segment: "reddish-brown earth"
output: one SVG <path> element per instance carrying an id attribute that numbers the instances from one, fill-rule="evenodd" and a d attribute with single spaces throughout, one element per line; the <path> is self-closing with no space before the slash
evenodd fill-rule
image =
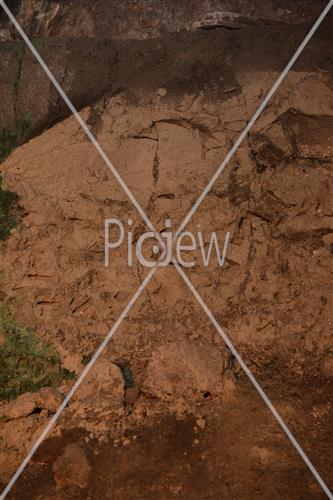
<path id="1" fill-rule="evenodd" d="M 156 273 L 49 435 L 8 497 L 15 499 L 132 499 L 320 499 L 326 496 L 232 356 L 172 264 Z M 251 131 L 188 225 L 195 235 L 201 229 L 206 239 L 215 230 L 222 242 L 227 231 L 232 232 L 224 268 L 219 267 L 215 258 L 204 268 L 197 252 L 197 265 L 186 272 L 331 490 L 332 484 L 333 390 L 332 305 L 331 282 L 333 233 L 332 222 L 333 96 L 330 47 L 332 37 L 329 18 Z M 76 121 L 69 116 L 17 149 L 1 165 L 5 187 L 19 194 L 24 216 L 5 244 L 1 264 L 3 272 L 1 287 L 6 306 L 20 323 L 34 326 L 38 335 L 49 340 L 59 354 L 65 367 L 80 375 L 86 358 L 99 346 L 148 271 L 136 262 L 128 268 L 126 243 L 110 254 L 110 268 L 104 266 L 104 218 L 133 219 L 134 242 L 147 228 Z M 109 94 L 81 109 L 81 114 L 156 228 L 162 232 L 169 217 L 175 231 L 272 85 L 298 41 L 292 40 L 277 53 L 280 63 L 275 67 L 274 55 L 264 51 L 245 60 L 243 44 L 237 45 L 237 36 L 233 36 L 228 60 L 228 43 L 216 67 L 216 51 L 220 34 L 211 30 L 201 35 L 184 34 L 173 41 L 175 64 L 161 60 L 150 82 L 133 65 L 131 78 L 115 96 Z M 55 403 L 72 385 L 67 382 L 51 395 L 21 395 L 14 403 L 2 404 L 0 425 L 1 459 L 1 482 L 4 487 L 56 409 Z M 135 387 L 125 388 L 123 369 L 131 370 Z M 210 70 L 205 73 L 196 63 L 199 46 L 206 47 L 200 58 Z M 238 40 L 251 41 L 255 30 L 245 33 L 241 28 Z M 271 34 L 266 26 L 263 41 L 268 47 Z M 148 61 L 156 51 L 144 53 Z"/>

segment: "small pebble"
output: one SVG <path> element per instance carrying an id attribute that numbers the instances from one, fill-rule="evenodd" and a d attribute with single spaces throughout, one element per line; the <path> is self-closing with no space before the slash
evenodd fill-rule
<path id="1" fill-rule="evenodd" d="M 162 87 L 163 88 L 159 88 L 157 91 L 157 94 L 161 97 L 165 96 L 167 92 L 166 88 Z"/>
<path id="2" fill-rule="evenodd" d="M 201 429 L 203 430 L 204 429 L 206 424 L 205 419 L 201 418 L 198 418 L 196 421 L 196 425 Z"/>

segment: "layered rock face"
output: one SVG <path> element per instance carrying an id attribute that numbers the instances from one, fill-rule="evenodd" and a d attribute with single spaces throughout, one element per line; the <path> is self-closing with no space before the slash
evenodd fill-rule
<path id="1" fill-rule="evenodd" d="M 153 0 L 135 1 L 127 0 L 122 2 L 101 0 L 94 1 L 82 0 L 70 3 L 64 0 L 8 0 L 7 5 L 15 15 L 22 26 L 30 36 L 47 37 L 59 37 L 68 36 L 76 38 L 88 37 L 103 38 L 142 39 L 157 37 L 170 33 L 201 28 L 223 27 L 233 29 L 237 29 L 255 22 L 273 22 L 299 25 L 309 22 L 325 8 L 325 1 L 321 0 L 315 3 L 308 0 L 282 1 L 274 2 L 267 0 L 259 4 L 250 0 L 219 0 L 193 1 L 189 4 L 186 0 L 175 2 L 171 0 Z M 4 16 L 0 16 L 4 31 L 2 36 L 10 38 L 15 36 Z"/>
<path id="2" fill-rule="evenodd" d="M 169 81 L 186 91 L 195 82 L 216 80 L 216 86 L 226 68 L 245 67 L 249 61 L 260 71 L 268 66 L 273 70 L 280 68 L 298 45 L 312 21 L 323 10 L 325 2 L 310 2 L 303 0 L 291 2 L 263 2 L 259 4 L 248 0 L 196 2 L 164 2 L 155 1 L 126 2 L 92 1 L 66 2 L 16 0 L 8 4 L 56 78 L 75 105 L 81 108 L 102 97 L 109 96 L 130 87 L 149 87 L 155 82 L 155 90 Z M 0 94 L 4 97 L 0 119 L 0 132 L 7 126 L 15 133 L 24 122 L 27 129 L 26 137 L 32 137 L 51 124 L 69 115 L 69 111 L 12 25 L 4 12 L 0 10 L 0 41 Z M 322 71 L 331 69 L 331 59 L 322 56 L 328 45 L 329 19 L 302 58 L 302 63 L 308 70 L 320 67 Z M 177 72 L 183 75 L 177 81 Z"/>

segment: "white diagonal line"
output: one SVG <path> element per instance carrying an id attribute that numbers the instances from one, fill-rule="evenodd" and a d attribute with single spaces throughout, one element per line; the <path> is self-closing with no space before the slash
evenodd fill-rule
<path id="1" fill-rule="evenodd" d="M 86 366 L 77 380 L 43 431 L 35 443 L 32 448 L 19 467 L 0 496 L 0 500 L 3 500 L 9 492 L 45 438 L 55 425 L 57 421 L 75 393 L 111 339 L 134 304 L 157 270 L 157 266 L 150 271 L 133 296 L 97 350 L 90 361 Z"/>
<path id="2" fill-rule="evenodd" d="M 217 321 L 212 313 L 192 283 L 186 274 L 174 258 L 173 262 L 178 272 L 185 282 L 198 302 L 201 306 L 212 323 L 224 341 L 255 388 L 289 439 L 299 454 L 314 476 L 319 484 L 330 500 L 333 500 L 333 495 L 300 445 L 266 394 L 234 346 L 231 341 Z"/>
<path id="3" fill-rule="evenodd" d="M 18 22 L 7 6 L 4 0 L 0 0 L 0 5 L 4 10 L 20 35 L 29 48 L 33 55 L 39 63 L 50 80 L 84 131 L 87 136 L 95 147 L 100 156 L 105 162 L 112 173 L 128 197 L 139 213 L 146 224 L 155 234 L 156 238 L 164 249 L 164 242 L 159 233 L 155 229 L 139 203 L 134 196 L 98 142 L 93 134 L 59 84 L 53 74 L 31 42 Z"/>
<path id="4" fill-rule="evenodd" d="M 330 0 L 327 5 L 314 24 L 280 75 L 269 92 L 260 105 L 250 120 L 248 124 L 240 135 L 227 155 L 195 203 L 182 222 L 175 234 L 174 239 L 176 239 L 188 223 L 220 175 L 228 164 L 251 129 L 263 111 L 286 77 L 288 73 L 295 63 L 321 24 L 333 5 L 333 0 Z"/>

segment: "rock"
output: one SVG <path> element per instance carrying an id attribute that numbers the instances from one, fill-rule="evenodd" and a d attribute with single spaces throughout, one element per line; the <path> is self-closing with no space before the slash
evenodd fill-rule
<path id="1" fill-rule="evenodd" d="M 41 427 L 46 424 L 38 422 L 37 414 L 28 415 L 30 416 L 13 419 L 9 421 L 0 423 L 0 439 L 2 450 L 9 449 L 18 451 L 18 450 L 22 449 L 27 452 L 30 451 L 31 447 L 38 437 L 41 431 Z"/>
<path id="2" fill-rule="evenodd" d="M 141 391 L 147 395 L 161 399 L 167 399 L 181 397 L 198 396 L 202 397 L 203 393 L 216 393 L 218 387 L 221 381 L 223 366 L 222 356 L 219 350 L 213 345 L 206 342 L 190 341 L 182 341 L 162 346 L 153 353 L 147 369 L 147 376 Z"/>
<path id="3" fill-rule="evenodd" d="M 283 128 L 282 123 L 278 121 L 276 121 L 266 128 L 264 132 L 264 136 L 268 142 L 270 142 L 274 147 L 282 152 L 286 157 L 290 156 L 293 152 L 292 145 L 290 139 L 286 135 Z"/>
<path id="4" fill-rule="evenodd" d="M 198 418 L 196 421 L 196 425 L 202 430 L 204 429 L 206 424 L 205 419 L 201 418 Z"/>
<path id="5" fill-rule="evenodd" d="M 125 393 L 124 402 L 128 404 L 132 404 L 132 406 L 139 397 L 139 395 L 140 391 L 138 386 L 137 385 L 133 385 L 135 386 L 126 389 Z"/>
<path id="6" fill-rule="evenodd" d="M 255 459 L 259 460 L 260 463 L 264 466 L 266 466 L 272 464 L 276 462 L 276 453 L 268 448 L 255 446 L 252 450 L 252 454 Z"/>
<path id="7" fill-rule="evenodd" d="M 75 485 L 81 488 L 85 488 L 88 484 L 91 468 L 88 459 L 84 450 L 76 444 L 70 444 L 65 449 L 62 455 L 55 460 L 52 467 L 53 475 L 56 482 L 59 486 L 71 485 Z"/>
<path id="8" fill-rule="evenodd" d="M 309 116 L 302 114 L 294 114 L 288 123 L 293 135 L 300 157 L 305 158 L 316 159 L 320 161 L 326 161 L 332 159 L 333 155 L 333 117 L 322 115 L 324 116 Z"/>
<path id="9" fill-rule="evenodd" d="M 160 97 L 164 97 L 167 93 L 167 92 L 166 88 L 162 87 L 163 88 L 159 88 L 157 91 L 157 93 Z"/>
<path id="10" fill-rule="evenodd" d="M 221 11 L 214 11 L 206 14 L 205 17 L 198 21 L 193 22 L 192 27 L 194 29 L 211 29 L 215 27 L 222 27 L 234 29 L 239 29 L 247 25 L 248 27 L 249 19 L 244 18 L 239 14 L 235 12 Z"/>
<path id="11" fill-rule="evenodd" d="M 62 402 L 63 396 L 58 390 L 52 387 L 45 387 L 39 390 L 35 395 L 38 407 L 41 409 L 51 411 L 49 412 L 55 413 Z"/>
<path id="12" fill-rule="evenodd" d="M 73 410 L 77 408 L 80 413 L 92 410 L 96 413 L 103 412 L 106 410 L 123 408 L 124 386 L 124 379 L 121 370 L 117 365 L 113 363 L 106 356 L 101 358 L 96 362 L 87 376 L 78 389 L 74 397 L 74 401 L 71 406 Z"/>
<path id="13" fill-rule="evenodd" d="M 252 133 L 250 137 L 251 149 L 255 157 L 258 166 L 263 168 L 268 167 L 275 167 L 282 163 L 286 159 L 292 155 L 292 145 L 290 141 L 286 136 L 283 129 L 282 124 L 278 122 L 274 122 L 266 127 L 258 133 Z"/>
<path id="14" fill-rule="evenodd" d="M 323 369 L 324 375 L 328 377 L 332 377 L 333 375 L 333 355 L 329 355 L 324 361 L 323 365 Z"/>
<path id="15" fill-rule="evenodd" d="M 45 387 L 34 393 L 28 392 L 21 395 L 15 400 L 5 405 L 2 409 L 0 415 L 3 420 L 10 420 L 25 417 L 34 413 L 37 409 L 42 410 L 47 410 L 50 412 L 55 413 L 63 399 L 62 395 L 57 389 L 50 387 Z"/>
<path id="16" fill-rule="evenodd" d="M 224 398 L 227 400 L 232 399 L 234 396 L 237 388 L 235 376 L 231 370 L 227 370 L 223 376 L 223 390 Z"/>
<path id="17" fill-rule="evenodd" d="M 227 258 L 241 266 L 245 266 L 247 262 L 249 253 L 250 246 L 248 242 L 241 242 L 243 243 L 239 245 L 233 244 L 229 244 L 228 247 Z"/>
<path id="18" fill-rule="evenodd" d="M 322 239 L 325 245 L 326 245 L 330 248 L 329 249 L 333 248 L 333 233 L 328 233 L 323 236 Z"/>
<path id="19" fill-rule="evenodd" d="M 28 416 L 34 412 L 37 408 L 36 398 L 34 393 L 25 393 L 20 396 L 15 400 L 10 402 L 2 408 L 1 415 L 2 420 L 10 420 L 24 417 Z"/>

